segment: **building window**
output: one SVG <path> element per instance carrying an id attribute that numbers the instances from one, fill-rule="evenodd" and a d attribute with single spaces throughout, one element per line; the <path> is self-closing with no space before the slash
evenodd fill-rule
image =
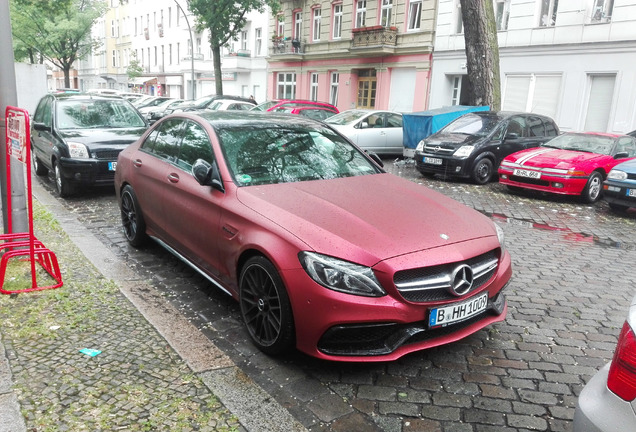
<path id="1" fill-rule="evenodd" d="M 366 24 L 366 4 L 367 4 L 366 0 L 359 0 L 357 1 L 356 10 L 356 23 L 355 27 L 358 28 L 364 27 Z"/>
<path id="2" fill-rule="evenodd" d="M 393 0 L 382 0 L 381 12 L 380 25 L 384 27 L 388 27 L 391 26 L 392 20 L 391 22 L 392 14 Z"/>
<path id="3" fill-rule="evenodd" d="M 540 3 L 541 7 L 540 18 L 539 26 L 543 27 L 550 26 L 554 26 L 556 22 L 558 5 L 558 0 L 541 0 Z"/>
<path id="4" fill-rule="evenodd" d="M 333 31 L 332 35 L 333 39 L 341 39 L 342 28 L 343 8 L 342 4 L 338 4 L 333 6 Z"/>
<path id="5" fill-rule="evenodd" d="M 455 0 L 456 7 L 455 22 L 455 34 L 459 34 L 463 33 L 463 20 L 461 6 L 460 0 Z"/>
<path id="6" fill-rule="evenodd" d="M 169 65 L 171 65 L 173 64 L 172 49 L 172 44 L 169 44 Z"/>
<path id="7" fill-rule="evenodd" d="M 299 11 L 294 13 L 294 31 L 293 38 L 300 40 L 300 39 L 302 35 L 302 12 Z"/>
<path id="8" fill-rule="evenodd" d="M 313 10 L 313 22 L 312 33 L 313 41 L 319 41 L 320 39 L 321 27 L 321 8 L 316 8 L 314 9 Z"/>
<path id="9" fill-rule="evenodd" d="M 179 64 L 180 64 L 180 43 L 177 43 L 176 46 L 176 63 Z"/>
<path id="10" fill-rule="evenodd" d="M 408 26 L 407 29 L 410 30 L 419 30 L 420 28 L 421 17 L 422 5 L 422 0 L 411 0 L 409 4 Z"/>
<path id="11" fill-rule="evenodd" d="M 610 22 L 612 14 L 614 0 L 595 0 L 594 3 L 591 18 L 591 22 L 595 23 L 604 22 Z"/>
<path id="12" fill-rule="evenodd" d="M 460 76 L 454 76 L 453 79 L 451 105 L 460 105 L 461 86 L 462 82 L 462 77 Z"/>
<path id="13" fill-rule="evenodd" d="M 330 103 L 335 106 L 337 106 L 338 102 L 338 93 L 339 77 L 339 73 L 337 72 L 332 72 L 331 74 L 330 87 Z"/>
<path id="14" fill-rule="evenodd" d="M 310 80 L 310 100 L 315 101 L 319 100 L 318 99 L 318 80 L 319 76 L 318 73 L 311 73 Z"/>
<path id="15" fill-rule="evenodd" d="M 154 50 L 154 65 L 157 66 L 158 62 L 158 55 L 157 48 L 155 45 Z"/>
<path id="16" fill-rule="evenodd" d="M 112 67 L 116 67 L 117 66 L 116 61 L 116 50 L 112 50 Z"/>
<path id="17" fill-rule="evenodd" d="M 196 41 L 196 53 L 197 55 L 201 55 L 201 38 L 197 38 Z"/>
<path id="18" fill-rule="evenodd" d="M 111 37 L 117 37 L 117 24 L 116 20 L 111 20 Z"/>
<path id="19" fill-rule="evenodd" d="M 495 5 L 495 14 L 497 30 L 502 31 L 507 30 L 509 15 L 510 0 L 496 0 Z"/>
<path id="20" fill-rule="evenodd" d="M 256 28 L 255 31 L 255 54 L 256 56 L 260 56 L 262 52 L 262 28 Z"/>
<path id="21" fill-rule="evenodd" d="M 138 21 L 136 17 L 134 21 L 135 29 L 134 35 L 137 36 L 138 32 Z"/>
<path id="22" fill-rule="evenodd" d="M 170 7 L 168 7 L 168 26 L 169 28 L 172 27 L 172 8 Z"/>
<path id="23" fill-rule="evenodd" d="M 277 86 L 277 98 L 282 99 L 295 99 L 296 81 L 296 73 L 278 73 Z"/>
<path id="24" fill-rule="evenodd" d="M 550 117 L 556 117 L 561 90 L 562 76 L 559 74 L 522 74 L 518 75 L 510 75 L 506 76 L 504 92 L 502 98 L 502 110 L 509 111 L 523 111 L 546 115 Z"/>
<path id="25" fill-rule="evenodd" d="M 241 32 L 241 49 L 245 51 L 248 49 L 248 32 L 244 30 L 244 31 Z"/>
<path id="26" fill-rule="evenodd" d="M 284 36 L 284 23 L 285 25 L 284 17 L 283 15 L 279 15 L 277 25 L 277 30 L 276 34 L 279 36 Z"/>

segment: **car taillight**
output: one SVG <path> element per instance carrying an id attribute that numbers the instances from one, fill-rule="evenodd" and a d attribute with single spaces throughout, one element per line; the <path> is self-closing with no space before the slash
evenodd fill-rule
<path id="1" fill-rule="evenodd" d="M 625 322 L 619 337 L 616 349 L 609 371 L 607 383 L 608 388 L 618 396 L 627 401 L 631 401 L 636 399 L 636 338 L 633 331 L 627 322 Z"/>

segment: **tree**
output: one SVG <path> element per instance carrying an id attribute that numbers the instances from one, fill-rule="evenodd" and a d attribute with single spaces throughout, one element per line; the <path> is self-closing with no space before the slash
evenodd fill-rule
<path id="1" fill-rule="evenodd" d="M 492 0 L 460 0 L 463 24 L 464 28 L 465 47 L 467 62 L 467 75 L 469 83 L 469 104 L 477 106 L 490 106 L 492 110 L 499 110 L 501 105 L 501 93 L 498 40 Z"/>
<path id="2" fill-rule="evenodd" d="M 39 56 L 48 60 L 64 72 L 65 87 L 70 87 L 70 71 L 75 61 L 85 57 L 95 49 L 99 47 L 99 43 L 91 40 L 91 29 L 95 21 L 105 13 L 107 9 L 106 1 L 98 0 L 10 0 L 13 38 L 17 41 L 14 45 L 15 59 L 20 60 L 28 58 L 33 62 L 35 58 Z"/>
<path id="3" fill-rule="evenodd" d="M 221 75 L 221 48 L 232 40 L 237 40 L 240 33 L 246 24 L 246 14 L 253 10 L 263 12 L 266 7 L 270 7 L 273 13 L 277 13 L 280 8 L 279 0 L 189 0 L 189 9 L 195 16 L 197 20 L 196 27 L 197 31 L 209 30 L 209 40 L 212 50 L 216 90 L 216 94 L 223 95 Z"/>
<path id="4" fill-rule="evenodd" d="M 130 62 L 126 72 L 130 80 L 138 77 L 142 75 L 145 69 L 141 66 L 139 61 L 136 56 L 136 52 L 132 50 Z"/>

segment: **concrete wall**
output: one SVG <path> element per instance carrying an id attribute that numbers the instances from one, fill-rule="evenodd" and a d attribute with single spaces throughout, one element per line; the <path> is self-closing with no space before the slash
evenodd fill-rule
<path id="1" fill-rule="evenodd" d="M 34 112 L 41 97 L 45 95 L 48 91 L 47 84 L 47 74 L 45 65 L 41 64 L 35 64 L 15 63 L 16 84 L 18 101 L 19 107 L 25 109 L 31 114 Z"/>

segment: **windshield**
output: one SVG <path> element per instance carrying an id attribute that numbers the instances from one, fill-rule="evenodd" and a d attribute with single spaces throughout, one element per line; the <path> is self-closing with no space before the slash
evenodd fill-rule
<path id="1" fill-rule="evenodd" d="M 330 124 L 341 125 L 345 125 L 357 121 L 367 114 L 367 112 L 361 111 L 352 110 L 350 111 L 346 111 L 335 115 L 325 120 L 326 123 Z"/>
<path id="2" fill-rule="evenodd" d="M 439 133 L 472 135 L 479 136 L 485 136 L 491 133 L 497 126 L 500 120 L 496 117 L 492 116 L 481 116 L 473 114 L 466 114 L 453 121 L 442 129 Z"/>
<path id="3" fill-rule="evenodd" d="M 559 149 L 588 152 L 607 155 L 611 154 L 615 139 L 607 136 L 587 134 L 575 134 L 567 133 L 556 137 L 542 145 L 545 147 L 555 148 Z"/>
<path id="4" fill-rule="evenodd" d="M 123 99 L 113 99 L 111 100 L 76 100 L 58 101 L 56 108 L 56 120 L 58 129 L 115 128 L 144 127 L 145 123 L 136 110 L 131 106 L 129 102 Z"/>
<path id="5" fill-rule="evenodd" d="M 283 126 L 279 127 L 251 125 L 250 127 L 227 127 L 217 131 L 228 166 L 236 183 L 240 186 L 260 185 L 346 177 L 378 173 L 382 172 L 358 150 L 341 137 L 329 129 L 320 127 L 312 128 Z"/>

